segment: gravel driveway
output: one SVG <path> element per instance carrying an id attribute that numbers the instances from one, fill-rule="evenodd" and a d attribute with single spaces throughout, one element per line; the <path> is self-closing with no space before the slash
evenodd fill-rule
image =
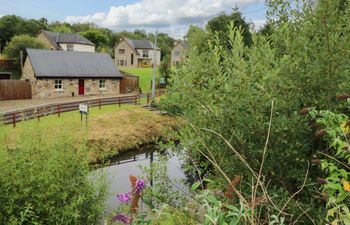
<path id="1" fill-rule="evenodd" d="M 97 96 L 80 96 L 82 97 L 76 96 L 78 97 L 70 97 L 51 99 L 37 99 L 17 100 L 10 100 L 0 101 L 0 112 L 5 112 L 15 110 L 23 109 L 25 108 L 38 106 L 47 104 L 56 103 L 62 103 L 79 101 L 93 99 L 97 99 L 101 97 Z M 100 98 L 107 98 L 121 96 L 129 96 L 127 95 L 104 95 L 104 96 Z"/>

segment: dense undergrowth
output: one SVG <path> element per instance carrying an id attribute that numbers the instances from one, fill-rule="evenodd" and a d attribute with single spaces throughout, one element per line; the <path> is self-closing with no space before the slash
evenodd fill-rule
<path id="1" fill-rule="evenodd" d="M 1 205 L 0 210 L 0 224 L 97 224 L 104 209 L 104 202 L 106 195 L 106 181 L 101 177 L 93 181 L 89 177 L 90 171 L 88 158 L 86 156 L 87 149 L 83 145 L 77 149 L 69 136 L 63 136 L 54 142 L 47 142 L 41 131 L 36 133 L 34 137 L 28 133 L 23 133 L 15 148 L 8 149 L 6 144 L 0 146 L 0 201 Z"/>

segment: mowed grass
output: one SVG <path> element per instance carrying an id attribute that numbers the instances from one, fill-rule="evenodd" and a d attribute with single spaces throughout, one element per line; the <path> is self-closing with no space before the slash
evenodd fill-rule
<path id="1" fill-rule="evenodd" d="M 40 118 L 40 122 L 36 119 L 17 123 L 16 129 L 9 125 L 4 125 L 0 126 L 0 144 L 8 146 L 8 149 L 15 149 L 23 136 L 35 139 L 38 138 L 46 142 L 53 143 L 62 139 L 62 137 L 72 140 L 77 146 L 81 145 L 85 143 L 88 147 L 87 156 L 91 162 L 96 162 L 116 155 L 121 152 L 137 147 L 142 144 L 152 142 L 164 134 L 167 129 L 177 129 L 177 123 L 174 118 L 154 113 L 137 106 L 127 105 L 120 106 L 104 106 L 100 109 L 97 107 L 91 109 L 88 118 L 87 127 L 85 121 L 80 122 L 80 115 L 78 111 L 62 113 L 60 118 L 56 115 L 52 115 Z"/>
<path id="2" fill-rule="evenodd" d="M 153 73 L 153 68 L 134 68 L 120 67 L 119 70 L 124 71 L 129 74 L 139 76 L 140 78 L 140 87 L 143 93 L 150 93 L 151 91 L 151 84 Z M 160 75 L 159 74 L 159 70 L 157 69 L 156 79 L 159 80 Z"/>

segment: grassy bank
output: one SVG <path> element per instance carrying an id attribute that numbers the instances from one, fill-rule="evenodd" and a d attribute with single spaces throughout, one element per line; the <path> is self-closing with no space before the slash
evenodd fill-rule
<path id="1" fill-rule="evenodd" d="M 142 92 L 150 92 L 151 90 L 151 84 L 153 72 L 153 68 L 131 68 L 121 67 L 120 70 L 130 74 L 135 75 L 140 77 L 140 86 L 142 90 Z M 157 80 L 159 77 L 159 72 L 157 69 Z"/>
<path id="2" fill-rule="evenodd" d="M 95 162 L 104 158 L 113 156 L 119 153 L 138 146 L 142 144 L 152 142 L 163 134 L 168 129 L 173 129 L 177 126 L 175 119 L 167 116 L 163 116 L 136 106 L 128 105 L 120 106 L 105 106 L 100 109 L 96 108 L 92 108 L 88 117 L 88 122 L 87 127 L 80 120 L 80 114 L 76 111 L 61 114 L 61 117 L 54 115 L 46 117 L 40 119 L 40 122 L 36 120 L 25 121 L 17 124 L 16 129 L 9 125 L 0 127 L 0 145 L 7 145 L 10 149 L 15 148 L 17 143 L 23 135 L 35 137 L 42 135 L 48 143 L 54 143 L 59 138 L 63 136 L 73 141 L 77 146 L 86 142 L 89 148 L 87 155 L 90 162 Z"/>

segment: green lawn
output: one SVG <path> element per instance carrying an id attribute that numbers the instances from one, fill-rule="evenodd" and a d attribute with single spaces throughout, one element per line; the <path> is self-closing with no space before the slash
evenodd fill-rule
<path id="1" fill-rule="evenodd" d="M 81 122 L 79 112 L 77 111 L 62 113 L 60 117 L 57 115 L 52 115 L 45 117 L 41 117 L 39 121 L 35 119 L 17 123 L 15 128 L 11 125 L 0 125 L 0 146 L 6 146 L 10 149 L 15 149 L 18 144 L 21 144 L 22 137 L 28 137 L 34 140 L 40 139 L 48 143 L 54 143 L 62 139 L 70 139 L 74 144 L 79 145 L 86 142 L 89 148 L 87 156 L 91 162 L 96 162 L 106 157 L 110 157 L 127 150 L 132 149 L 144 143 L 152 142 L 162 135 L 164 130 L 174 128 L 179 124 L 174 118 L 151 112 L 138 106 L 130 105 L 122 105 L 120 108 L 118 105 L 102 106 L 100 110 L 98 107 L 92 107 L 89 114 L 87 126 L 85 126 L 85 121 Z"/>
<path id="2" fill-rule="evenodd" d="M 118 68 L 122 71 L 123 71 L 132 75 L 135 75 L 140 77 L 140 87 L 143 93 L 150 93 L 151 91 L 151 84 L 153 72 L 153 68 L 133 68 L 122 67 Z M 160 77 L 158 69 L 157 70 L 157 81 Z"/>

